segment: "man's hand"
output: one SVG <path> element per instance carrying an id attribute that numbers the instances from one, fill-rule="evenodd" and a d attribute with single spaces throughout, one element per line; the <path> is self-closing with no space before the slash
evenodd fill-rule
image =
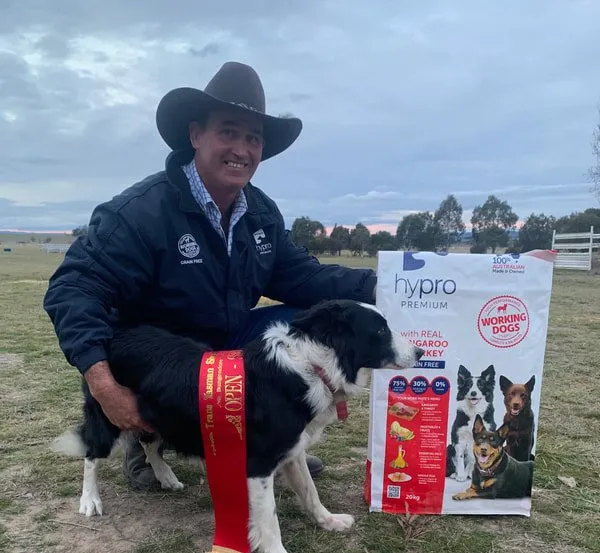
<path id="1" fill-rule="evenodd" d="M 90 389 L 91 394 L 99 403 L 110 422 L 122 430 L 143 430 L 151 433 L 155 431 L 141 417 L 138 411 L 136 397 L 130 389 L 122 386 L 115 380 L 106 361 L 102 361 L 95 364 L 86 371 L 84 376 Z"/>

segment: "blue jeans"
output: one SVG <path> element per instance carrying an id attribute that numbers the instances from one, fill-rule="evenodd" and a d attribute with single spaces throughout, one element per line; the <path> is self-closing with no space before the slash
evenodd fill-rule
<path id="1" fill-rule="evenodd" d="M 224 349 L 238 349 L 242 348 L 249 342 L 253 340 L 262 334 L 270 324 L 279 321 L 286 322 L 290 322 L 292 319 L 302 309 L 281 305 L 275 305 L 271 306 L 261 307 L 251 309 L 250 318 L 247 325 L 240 329 L 237 334 L 231 336 Z"/>

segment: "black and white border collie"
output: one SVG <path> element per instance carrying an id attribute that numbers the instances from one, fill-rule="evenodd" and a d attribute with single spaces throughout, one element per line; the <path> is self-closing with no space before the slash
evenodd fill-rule
<path id="1" fill-rule="evenodd" d="M 473 452 L 473 433 L 472 429 L 477 415 L 481 417 L 488 431 L 494 431 L 496 427 L 494 419 L 494 403 L 495 369 L 493 365 L 488 366 L 480 375 L 474 376 L 465 366 L 459 365 L 457 381 L 457 407 L 456 416 L 451 429 L 451 442 L 447 448 L 446 476 L 462 482 L 471 477 L 475 464 L 475 458 Z"/>
<path id="2" fill-rule="evenodd" d="M 250 510 L 249 537 L 252 548 L 264 553 L 284 553 L 276 510 L 274 491 L 274 476 L 278 469 L 297 495 L 305 511 L 324 529 L 341 531 L 351 527 L 355 521 L 350 514 L 331 514 L 321 503 L 306 463 L 305 450 L 319 439 L 325 427 L 336 419 L 336 404 L 358 393 L 368 382 L 368 369 L 412 367 L 424 352 L 391 331 L 383 315 L 373 306 L 347 300 L 329 300 L 302 312 L 290 323 L 276 323 L 243 350 L 246 376 L 247 469 Z M 198 372 L 205 345 L 151 326 L 142 326 L 116 332 L 109 346 L 109 363 L 117 382 L 133 390 L 136 395 L 141 416 L 156 430 L 156 434 L 145 435 L 140 439 L 157 478 L 165 489 L 180 489 L 184 487 L 158 452 L 161 443 L 183 456 L 203 459 L 203 452 L 198 403 Z M 53 450 L 65 454 L 84 456 L 83 491 L 80 500 L 80 513 L 89 516 L 103 513 L 97 482 L 98 461 L 109 456 L 121 432 L 106 417 L 84 383 L 84 423 L 75 431 L 67 432 L 55 440 Z"/>

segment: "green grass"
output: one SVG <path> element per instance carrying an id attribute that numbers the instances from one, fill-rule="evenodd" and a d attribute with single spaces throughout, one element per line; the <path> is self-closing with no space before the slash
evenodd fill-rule
<path id="1" fill-rule="evenodd" d="M 358 525 L 346 534 L 330 534 L 319 529 L 304 516 L 288 489 L 277 489 L 278 508 L 285 544 L 290 552 L 322 553 L 339 550 L 349 553 L 473 553 L 527 551 L 538 553 L 574 553 L 600 550 L 600 377 L 600 276 L 556 271 L 542 388 L 532 518 L 471 516 L 407 517 L 368 513 L 362 495 L 367 434 L 368 396 L 352 401 L 348 423 L 331 427 L 315 452 L 327 462 L 327 469 L 316 483 L 324 502 L 334 511 L 353 513 Z M 80 383 L 76 370 L 67 365 L 57 345 L 54 332 L 41 306 L 48 279 L 60 258 L 57 254 L 46 255 L 30 245 L 15 247 L 11 254 L 0 254 L 0 476 L 0 551 L 110 551 L 128 553 L 188 552 L 209 550 L 213 522 L 209 494 L 196 469 L 168 455 L 168 460 L 187 487 L 180 493 L 137 493 L 129 490 L 123 477 L 119 452 L 100 469 L 101 489 L 105 505 L 105 516 L 88 520 L 77 515 L 82 470 L 81 461 L 57 457 L 47 447 L 52 438 L 80 420 Z M 375 258 L 323 258 L 324 262 L 341 262 L 354 266 L 375 266 Z M 572 489 L 559 480 L 560 475 L 576 478 L 577 486 Z"/>

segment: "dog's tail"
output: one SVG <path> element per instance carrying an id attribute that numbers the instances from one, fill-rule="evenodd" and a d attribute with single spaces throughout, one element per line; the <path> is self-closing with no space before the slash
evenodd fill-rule
<path id="1" fill-rule="evenodd" d="M 64 433 L 53 440 L 49 448 L 54 452 L 63 455 L 75 457 L 83 457 L 86 453 L 86 447 L 82 439 L 79 428 L 73 428 Z"/>

